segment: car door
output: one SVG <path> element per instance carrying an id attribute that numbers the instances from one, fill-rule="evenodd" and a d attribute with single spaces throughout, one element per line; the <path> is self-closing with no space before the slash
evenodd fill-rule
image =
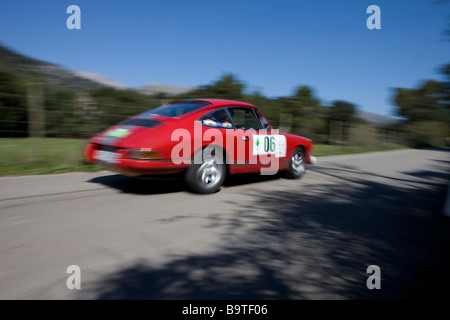
<path id="1" fill-rule="evenodd" d="M 237 134 L 244 143 L 247 167 L 248 171 L 260 170 L 261 174 L 265 174 L 272 175 L 279 171 L 280 158 L 286 157 L 286 136 L 278 134 L 278 130 L 273 130 L 267 120 L 255 109 L 251 108 L 236 107 L 228 109 L 234 124 L 237 130 Z"/>
<path id="2" fill-rule="evenodd" d="M 227 161 L 236 161 L 232 153 L 228 154 L 227 146 L 226 145 L 228 140 L 232 140 L 234 137 L 234 127 L 230 116 L 226 108 L 222 108 L 209 112 L 204 115 L 199 119 L 202 125 L 202 132 L 203 146 L 213 144 L 221 147 L 227 151 L 227 155 L 232 157 L 230 159 L 224 159 Z"/>
<path id="3" fill-rule="evenodd" d="M 237 164 L 243 166 L 243 171 L 253 171 L 259 168 L 261 164 L 257 156 L 253 151 L 254 137 L 264 133 L 260 131 L 262 126 L 255 112 L 252 108 L 244 107 L 228 107 L 228 111 L 233 122 L 234 129 L 235 149 Z"/>

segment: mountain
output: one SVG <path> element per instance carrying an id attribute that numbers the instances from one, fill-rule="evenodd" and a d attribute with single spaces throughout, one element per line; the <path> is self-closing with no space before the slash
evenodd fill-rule
<path id="1" fill-rule="evenodd" d="M 363 120 L 374 126 L 378 127 L 386 125 L 392 125 L 400 122 L 401 120 L 387 116 L 380 115 L 373 113 L 365 111 L 356 111 L 356 113 L 355 117 Z"/>
<path id="2" fill-rule="evenodd" d="M 107 77 L 103 75 L 87 71 L 72 71 L 58 65 L 31 58 L 17 53 L 0 44 L 0 69 L 26 77 L 37 78 L 43 79 L 46 84 L 50 86 L 67 86 L 80 89 L 93 89 L 103 87 L 110 87 L 121 90 L 127 89 L 131 89 L 147 95 L 164 94 L 168 96 L 182 94 L 193 90 L 196 88 L 178 86 L 176 85 L 156 83 L 150 83 L 144 86 L 137 88 L 130 88 L 121 83 Z"/>
<path id="3" fill-rule="evenodd" d="M 148 83 L 147 85 L 136 89 L 139 92 L 148 95 L 164 94 L 170 96 L 182 94 L 195 90 L 197 88 L 190 87 L 186 87 L 174 85 L 157 83 Z"/>
<path id="4" fill-rule="evenodd" d="M 98 83 L 77 75 L 77 74 L 73 72 L 55 64 L 45 62 L 24 56 L 13 51 L 1 45 L 0 46 L 0 70 L 2 70 L 21 75 L 22 77 L 38 78 L 42 79 L 47 85 L 54 86 L 67 86 L 82 89 L 91 89 L 101 87 L 102 85 Z"/>
<path id="5" fill-rule="evenodd" d="M 84 78 L 99 84 L 103 86 L 110 87 L 121 90 L 126 89 L 128 89 L 128 87 L 121 83 L 100 74 L 95 73 L 86 71 L 73 71 L 73 74 L 82 78 Z"/>

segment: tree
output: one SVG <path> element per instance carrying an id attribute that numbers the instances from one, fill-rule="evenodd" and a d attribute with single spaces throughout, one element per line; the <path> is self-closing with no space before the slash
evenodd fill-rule
<path id="1" fill-rule="evenodd" d="M 396 110 L 397 114 L 404 117 L 403 130 L 407 132 L 413 139 L 415 146 L 442 145 L 449 132 L 450 117 L 449 116 L 448 93 L 448 84 L 432 80 L 429 80 L 422 83 L 420 87 L 416 89 L 412 89 L 396 88 L 393 100 L 397 107 Z"/>
<path id="2" fill-rule="evenodd" d="M 300 86 L 295 89 L 293 96 L 287 97 L 283 97 L 279 99 L 281 106 L 281 111 L 289 115 L 291 119 L 291 129 L 292 133 L 308 136 L 312 136 L 320 124 L 317 122 L 320 111 L 320 101 L 315 97 L 311 88 L 307 86 Z"/>
<path id="3" fill-rule="evenodd" d="M 445 95 L 444 100 L 444 104 L 446 109 L 447 115 L 450 111 L 450 64 L 445 64 L 447 65 L 442 66 L 440 72 L 444 75 L 445 79 L 444 83 L 443 81 Z"/>
<path id="4" fill-rule="evenodd" d="M 0 136 L 27 136 L 27 122 L 26 100 L 25 87 L 20 78 L 14 74 L 4 71 L 0 71 Z"/>
<path id="5" fill-rule="evenodd" d="M 328 108 L 327 123 L 327 127 L 329 134 L 329 139 L 330 143 L 345 144 L 349 139 L 349 133 L 348 126 L 355 122 L 355 116 L 356 107 L 354 104 L 344 101 L 338 100 L 332 102 L 332 106 Z"/>
<path id="6" fill-rule="evenodd" d="M 443 101 L 445 97 L 445 87 L 443 83 L 432 80 L 428 80 L 422 84 L 422 86 L 417 89 L 413 89 L 395 88 L 395 94 L 394 101 L 397 107 L 396 112 L 399 115 L 405 117 L 407 122 L 428 121 L 437 121 L 442 120 L 445 116 Z"/>
<path id="7" fill-rule="evenodd" d="M 227 74 L 222 76 L 219 80 L 211 85 L 205 86 L 205 93 L 209 94 L 211 98 L 227 99 L 234 100 L 241 100 L 243 96 L 243 92 L 244 86 L 239 80 L 237 80 L 235 76 L 231 74 Z"/>
<path id="8" fill-rule="evenodd" d="M 341 121 L 345 123 L 350 123 L 354 121 L 354 117 L 356 110 L 356 106 L 353 104 L 348 102 L 342 101 L 333 101 L 331 109 L 330 107 L 328 118 L 332 121 Z"/>
<path id="9" fill-rule="evenodd" d="M 89 94 L 95 104 L 97 113 L 101 115 L 99 118 L 101 123 L 98 124 L 104 128 L 117 123 L 129 117 L 137 114 L 160 106 L 161 99 L 142 94 L 133 90 L 119 90 L 112 88 L 107 87 L 91 90 Z"/>

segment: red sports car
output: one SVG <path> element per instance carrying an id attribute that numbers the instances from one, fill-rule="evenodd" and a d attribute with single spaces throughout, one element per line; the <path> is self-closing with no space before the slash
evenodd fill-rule
<path id="1" fill-rule="evenodd" d="M 221 187 L 227 175 L 243 173 L 258 172 L 264 175 L 281 172 L 288 178 L 300 178 L 306 170 L 306 164 L 316 162 L 312 154 L 313 141 L 303 137 L 289 134 L 282 134 L 273 128 L 259 110 L 253 105 L 239 101 L 208 99 L 191 99 L 187 100 L 178 100 L 135 116 L 113 126 L 91 138 L 85 148 L 84 154 L 88 162 L 95 163 L 109 170 L 132 176 L 177 173 L 184 172 L 185 180 L 192 191 L 200 193 L 213 193 Z"/>

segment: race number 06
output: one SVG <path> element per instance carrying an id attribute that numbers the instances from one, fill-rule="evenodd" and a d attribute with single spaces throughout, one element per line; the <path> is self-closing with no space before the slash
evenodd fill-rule
<path id="1" fill-rule="evenodd" d="M 264 151 L 267 152 L 274 152 L 275 150 L 275 137 L 273 136 L 266 136 L 264 140 Z"/>

